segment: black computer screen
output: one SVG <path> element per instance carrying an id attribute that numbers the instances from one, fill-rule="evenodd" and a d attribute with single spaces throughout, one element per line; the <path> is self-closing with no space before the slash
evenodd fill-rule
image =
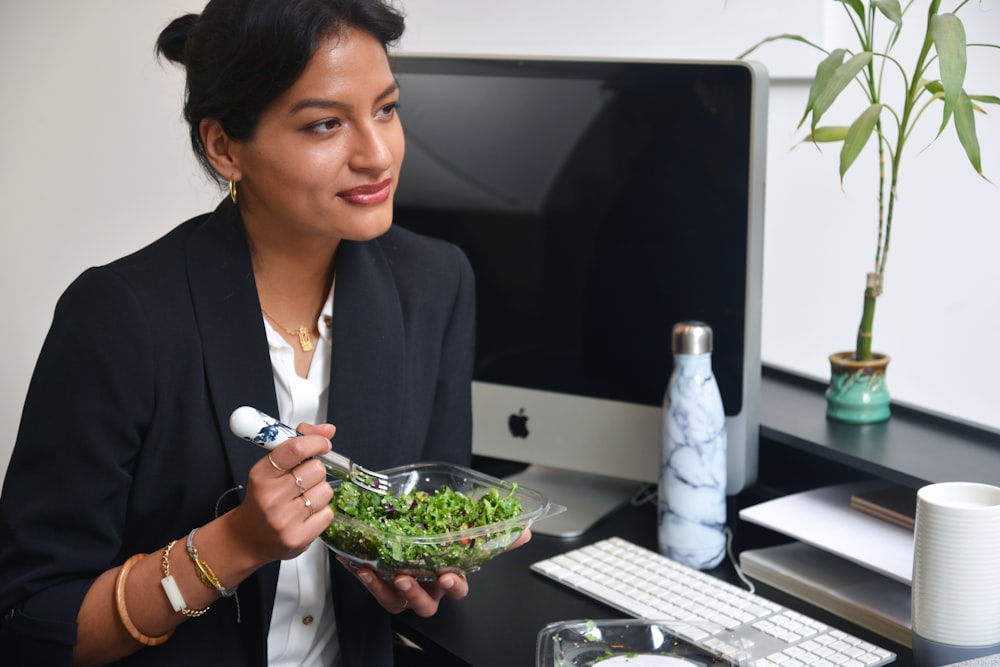
<path id="1" fill-rule="evenodd" d="M 401 89 L 400 114 L 408 141 L 396 199 L 395 223 L 458 244 L 471 259 L 477 278 L 478 323 L 475 380 L 652 405 L 660 404 L 673 366 L 669 331 L 678 320 L 702 320 L 714 331 L 713 365 L 727 414 L 738 414 L 743 402 L 751 152 L 750 102 L 752 78 L 747 69 L 706 64 L 531 61 L 404 57 L 394 62 Z"/>

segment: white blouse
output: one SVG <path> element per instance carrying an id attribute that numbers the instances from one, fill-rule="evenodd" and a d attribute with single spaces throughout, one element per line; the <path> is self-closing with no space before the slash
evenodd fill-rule
<path id="1" fill-rule="evenodd" d="M 268 637 L 268 667 L 326 667 L 334 664 L 339 652 L 339 645 L 332 601 L 328 549 L 320 540 L 315 540 L 307 550 L 294 559 L 281 562 L 275 599 Z M 280 420 L 294 427 L 303 422 L 316 424 L 326 422 L 331 357 L 333 294 L 332 288 L 318 322 L 321 338 L 314 342 L 314 351 L 307 379 L 297 375 L 294 368 L 294 349 L 264 318 L 272 365 Z"/>

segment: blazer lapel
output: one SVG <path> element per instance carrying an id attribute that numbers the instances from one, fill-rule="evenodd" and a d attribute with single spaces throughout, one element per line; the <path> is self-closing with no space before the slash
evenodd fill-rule
<path id="1" fill-rule="evenodd" d="M 206 379 L 209 393 L 205 398 L 214 412 L 220 440 L 223 444 L 234 484 L 245 484 L 250 467 L 261 458 L 262 451 L 232 434 L 228 426 L 230 413 L 241 405 L 251 405 L 271 414 L 278 414 L 266 336 L 261 321 L 260 308 L 246 240 L 238 210 L 226 199 L 191 237 L 187 250 L 187 264 L 192 300 L 203 346 Z M 277 581 L 278 565 L 274 562 L 260 569 L 255 577 L 244 582 L 239 593 L 245 612 L 244 623 L 255 619 L 259 626 L 247 636 L 249 641 L 264 643 L 262 655 L 266 655 L 266 639 Z"/>
<path id="2" fill-rule="evenodd" d="M 401 305 L 389 265 L 377 242 L 359 243 L 344 241 L 338 250 L 333 323 L 331 376 L 327 420 L 337 426 L 334 449 L 366 467 L 377 469 L 388 467 L 392 444 L 401 427 L 405 340 Z"/>

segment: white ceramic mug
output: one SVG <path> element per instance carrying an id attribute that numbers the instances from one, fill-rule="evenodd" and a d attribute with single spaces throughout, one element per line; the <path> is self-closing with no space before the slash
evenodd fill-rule
<path id="1" fill-rule="evenodd" d="M 918 491 L 917 497 L 912 588 L 912 622 L 914 662 L 921 667 L 948 664 L 973 657 L 1000 652 L 1000 487 L 977 483 L 950 482 L 927 485 Z"/>

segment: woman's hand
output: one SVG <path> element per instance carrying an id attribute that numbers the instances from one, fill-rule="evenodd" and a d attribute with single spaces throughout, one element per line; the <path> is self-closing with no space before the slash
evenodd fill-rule
<path id="1" fill-rule="evenodd" d="M 460 600 L 468 594 L 469 588 L 467 580 L 463 574 L 449 573 L 442 574 L 436 581 L 419 581 L 407 575 L 398 575 L 392 581 L 381 580 L 370 568 L 355 568 L 342 558 L 338 558 L 342 564 L 358 578 L 385 609 L 391 613 L 400 613 L 405 610 L 410 609 L 420 617 L 431 617 L 437 612 L 440 601 L 445 595 L 454 600 Z"/>
<path id="2" fill-rule="evenodd" d="M 382 580 L 370 568 L 355 568 L 342 558 L 338 557 L 341 563 L 359 579 L 385 609 L 394 614 L 409 609 L 423 618 L 432 616 L 437 612 L 440 601 L 444 596 L 457 600 L 465 598 L 469 591 L 468 581 L 463 574 L 443 573 L 435 582 L 418 581 L 412 577 L 400 574 L 390 581 Z M 507 550 L 513 550 L 527 543 L 531 537 L 530 530 L 526 530 Z"/>
<path id="3" fill-rule="evenodd" d="M 332 519 L 332 510 L 328 507 L 334 493 L 326 478 L 326 471 L 322 463 L 313 457 L 330 451 L 335 428 L 328 424 L 314 426 L 302 423 L 297 429 L 304 435 L 287 440 L 276 447 L 253 466 L 249 472 L 246 498 L 232 513 L 232 519 L 238 527 L 237 531 L 246 549 L 262 562 L 290 559 L 302 553 L 329 524 Z"/>
<path id="4" fill-rule="evenodd" d="M 511 546 L 507 548 L 507 551 L 511 551 L 520 547 L 527 543 L 531 538 L 531 533 L 530 528 L 525 530 Z"/>

